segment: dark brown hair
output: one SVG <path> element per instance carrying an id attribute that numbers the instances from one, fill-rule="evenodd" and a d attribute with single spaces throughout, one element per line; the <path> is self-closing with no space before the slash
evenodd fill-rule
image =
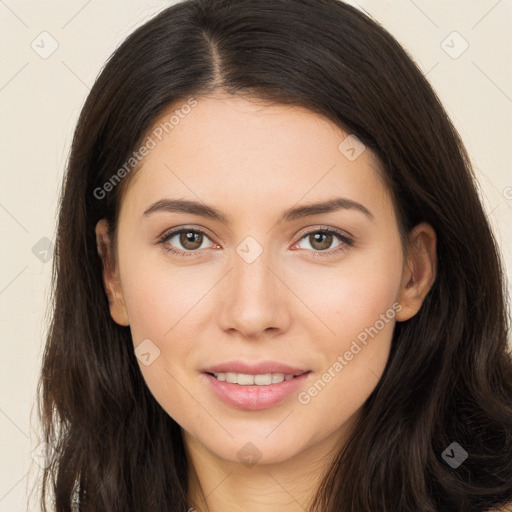
<path id="1" fill-rule="evenodd" d="M 367 15 L 337 0 L 187 0 L 169 7 L 136 30 L 113 54 L 97 79 L 82 110 L 74 136 L 61 200 L 54 265 L 53 316 L 45 350 L 40 383 L 40 415 L 46 440 L 58 454 L 44 472 L 42 498 L 52 497 L 55 512 L 78 510 L 85 512 L 186 511 L 188 465 L 179 425 L 158 404 L 146 386 L 136 359 L 129 329 L 112 321 L 102 281 L 102 264 L 96 248 L 95 224 L 104 217 L 115 233 L 122 191 L 134 173 L 99 199 L 97 191 L 123 166 L 160 114 L 173 102 L 222 90 L 275 104 L 302 106 L 324 116 L 349 133 L 356 135 L 380 160 L 393 198 L 402 235 L 424 220 L 432 225 L 437 235 L 437 277 L 419 312 L 408 321 L 396 323 L 385 373 L 364 405 L 362 418 L 321 485 L 311 512 L 416 512 L 485 511 L 512 501 L 512 358 L 507 342 L 508 324 L 506 295 L 499 253 L 475 187 L 475 179 L 466 150 L 432 88 L 406 52 L 389 33 Z M 467 450 L 468 458 L 455 470 L 446 463 L 441 454 L 454 441 Z"/>

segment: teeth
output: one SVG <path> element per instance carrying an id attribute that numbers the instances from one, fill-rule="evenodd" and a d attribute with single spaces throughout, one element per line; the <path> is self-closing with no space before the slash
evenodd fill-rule
<path id="1" fill-rule="evenodd" d="M 263 375 L 255 375 L 253 381 L 254 385 L 271 385 L 272 383 L 272 374 L 265 374 Z M 239 376 L 239 383 L 240 381 L 240 374 Z"/>
<path id="2" fill-rule="evenodd" d="M 279 383 L 294 378 L 293 374 L 273 373 L 253 375 L 240 373 L 227 372 L 223 373 L 217 373 L 213 375 L 220 381 L 242 385 L 269 385 Z"/>
<path id="3" fill-rule="evenodd" d="M 271 382 L 274 383 L 279 383 L 283 381 L 285 377 L 285 374 L 281 373 L 274 373 L 272 374 L 271 375 Z"/>

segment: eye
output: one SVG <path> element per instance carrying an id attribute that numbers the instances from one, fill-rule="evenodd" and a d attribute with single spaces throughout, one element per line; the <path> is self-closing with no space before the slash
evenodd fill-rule
<path id="1" fill-rule="evenodd" d="M 313 250 L 312 256 L 317 257 L 332 256 L 346 250 L 354 245 L 354 243 L 352 239 L 346 235 L 332 228 L 324 228 L 313 231 L 311 231 L 302 236 L 300 240 L 294 245 L 298 245 L 305 239 Z M 341 242 L 337 245 L 336 245 L 334 250 L 327 251 L 332 245 L 334 239 L 337 239 Z"/>
<path id="2" fill-rule="evenodd" d="M 203 231 L 189 228 L 181 228 L 181 229 L 173 231 L 162 236 L 159 241 L 163 246 L 165 250 L 181 257 L 193 256 L 206 247 L 201 247 L 204 241 L 210 239 Z M 174 243 L 178 244 L 186 250 L 177 249 L 171 242 L 176 239 Z"/>
<path id="3" fill-rule="evenodd" d="M 217 246 L 213 241 L 211 246 L 204 247 L 202 243 L 210 239 L 202 230 L 189 228 L 181 228 L 165 234 L 160 238 L 158 243 L 163 245 L 165 250 L 179 257 L 188 257 L 196 255 L 206 248 Z M 298 246 L 302 240 L 306 240 L 310 245 L 313 257 L 326 257 L 335 255 L 346 250 L 354 245 L 354 241 L 348 236 L 332 228 L 323 228 L 305 233 L 295 245 Z M 328 250 L 336 237 L 341 242 L 332 250 Z M 184 250 L 177 248 L 175 244 L 181 246 Z"/>

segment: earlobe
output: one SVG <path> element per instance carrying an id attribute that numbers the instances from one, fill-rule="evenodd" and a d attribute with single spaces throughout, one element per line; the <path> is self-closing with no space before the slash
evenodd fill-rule
<path id="1" fill-rule="evenodd" d="M 96 236 L 97 250 L 102 262 L 102 269 L 104 288 L 108 299 L 111 317 L 117 324 L 128 327 L 129 323 L 128 315 L 119 279 L 116 270 L 115 256 L 112 249 L 108 223 L 104 218 L 97 223 L 95 230 Z"/>
<path id="2" fill-rule="evenodd" d="M 436 241 L 436 234 L 432 227 L 427 223 L 421 223 L 414 228 L 409 235 L 410 243 L 410 250 L 405 262 L 399 294 L 397 300 L 402 305 L 402 309 L 396 314 L 396 321 L 404 321 L 409 319 L 415 315 L 420 309 L 426 296 L 434 284 L 437 270 Z"/>

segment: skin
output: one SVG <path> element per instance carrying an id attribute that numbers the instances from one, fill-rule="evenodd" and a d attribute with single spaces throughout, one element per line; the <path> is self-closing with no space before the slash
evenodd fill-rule
<path id="1" fill-rule="evenodd" d="M 382 376 L 388 359 L 394 323 L 415 316 L 434 281 L 436 268 L 436 235 L 430 224 L 420 224 L 410 232 L 411 252 L 404 256 L 391 197 L 381 179 L 382 169 L 368 148 L 352 162 L 337 148 L 348 134 L 326 119 L 303 108 L 276 106 L 218 93 L 198 100 L 198 104 L 150 151 L 125 191 L 119 216 L 117 248 L 113 251 L 104 219 L 96 227 L 99 252 L 104 262 L 104 282 L 113 321 L 130 327 L 135 347 L 148 338 L 161 352 L 148 367 L 138 360 L 143 377 L 156 400 L 182 427 L 185 445 L 198 482 L 191 479 L 190 504 L 200 511 L 206 509 L 198 484 L 202 485 L 210 511 L 303 511 L 312 497 L 322 473 L 352 431 L 362 407 Z M 309 389 L 344 354 L 362 331 L 375 323 L 396 302 L 402 308 L 308 404 L 301 404 L 296 393 L 279 405 L 260 411 L 239 410 L 218 400 L 205 385 L 201 371 L 204 367 L 233 359 L 250 361 L 275 360 L 312 370 L 300 392 Z M 284 209 L 326 200 L 341 196 L 363 204 L 373 214 L 373 220 L 356 209 L 342 209 L 276 224 Z M 148 206 L 164 198 L 197 200 L 219 209 L 230 219 L 228 224 L 193 214 L 161 211 L 143 215 Z M 189 258 L 176 257 L 157 242 L 162 235 L 180 227 L 204 230 L 205 236 L 195 244 L 176 235 L 165 244 L 182 251 L 197 251 Z M 235 250 L 248 235 L 257 240 L 264 252 L 249 265 Z M 316 240 L 327 226 L 351 235 L 355 244 L 335 253 L 345 243 L 333 235 L 331 241 Z M 246 464 L 236 454 L 250 441 L 262 456 L 255 465 Z M 184 101 L 169 108 L 156 126 Z"/>

